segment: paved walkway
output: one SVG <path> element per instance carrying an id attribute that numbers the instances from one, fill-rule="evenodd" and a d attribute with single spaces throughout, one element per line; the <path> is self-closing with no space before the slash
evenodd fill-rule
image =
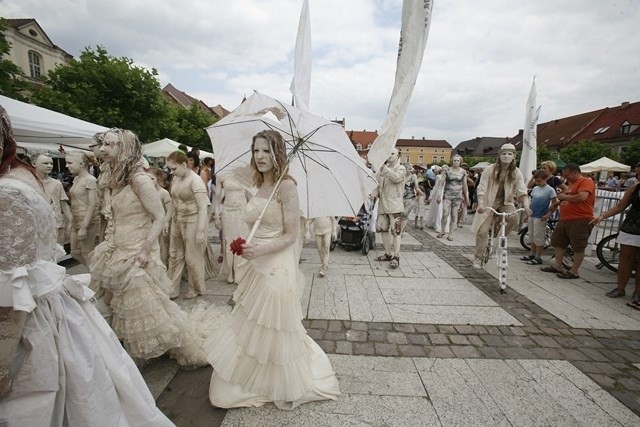
<path id="1" fill-rule="evenodd" d="M 469 225 L 456 233 L 454 242 L 434 238 L 436 233 L 409 228 L 403 243 L 400 268 L 392 270 L 374 258 L 382 252 L 374 250 L 364 257 L 359 251 L 348 252 L 339 246 L 333 253 L 328 275 L 322 279 L 316 274 L 320 266 L 315 247 L 304 247 L 301 267 L 307 279 L 301 302 L 309 335 L 329 354 L 340 381 L 343 396 L 336 402 L 310 403 L 290 412 L 277 410 L 274 406 L 226 411 L 210 407 L 207 397 L 211 368 L 183 372 L 165 358 L 158 359 L 142 370 L 161 409 L 179 425 L 566 425 L 640 425 L 640 314 L 625 305 L 629 298 L 609 299 L 603 294 L 615 284 L 615 273 L 595 269 L 595 260 L 587 258 L 579 280 L 566 281 L 517 260 L 524 252 L 513 236 L 510 240 L 509 291 L 500 295 L 493 265 L 478 271 L 471 267 L 473 240 Z M 235 287 L 219 281 L 211 281 L 205 299 L 214 304 L 224 305 Z M 193 302 L 179 301 L 186 307 Z"/>

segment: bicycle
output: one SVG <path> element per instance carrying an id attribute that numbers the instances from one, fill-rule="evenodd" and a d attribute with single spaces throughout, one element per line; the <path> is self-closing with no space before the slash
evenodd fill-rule
<path id="1" fill-rule="evenodd" d="M 509 216 L 518 214 L 524 210 L 524 208 L 517 209 L 513 212 L 499 212 L 490 207 L 484 208 L 500 218 L 498 230 L 497 264 L 499 275 L 499 279 L 500 293 L 503 294 L 506 292 L 506 284 L 508 261 L 508 255 L 507 250 L 508 248 L 506 232 L 507 217 Z M 489 237 L 482 261 L 482 266 L 486 265 L 490 257 L 493 256 L 494 250 L 494 244 L 496 224 L 496 218 L 494 217 L 492 221 L 492 225 L 489 232 Z"/>
<path id="2" fill-rule="evenodd" d="M 620 249 L 617 241 L 618 233 L 614 233 L 602 239 L 596 247 L 596 254 L 600 263 L 595 267 L 599 269 L 605 267 L 613 272 L 618 273 L 618 266 L 620 258 Z M 631 277 L 635 277 L 635 271 L 633 271 Z M 634 261 L 634 266 L 638 263 Z"/>
<path id="3" fill-rule="evenodd" d="M 544 249 L 551 247 L 551 236 L 556 225 L 558 221 L 557 219 L 549 219 L 546 224 L 545 229 L 545 238 Z M 524 225 L 518 233 L 520 237 L 519 239 L 522 247 L 530 252 L 530 243 L 531 237 L 528 232 L 528 225 Z M 570 270 L 573 265 L 573 258 L 574 254 L 571 246 L 567 246 L 565 253 L 562 263 L 565 269 Z M 556 256 L 554 255 L 552 259 Z"/>

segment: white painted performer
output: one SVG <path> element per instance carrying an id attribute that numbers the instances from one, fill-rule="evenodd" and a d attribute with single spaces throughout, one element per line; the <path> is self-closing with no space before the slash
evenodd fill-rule
<path id="1" fill-rule="evenodd" d="M 96 178 L 88 172 L 88 156 L 81 152 L 71 152 L 66 155 L 66 166 L 72 174 L 76 176 L 70 190 L 71 210 L 73 221 L 71 232 L 71 255 L 82 264 L 89 266 L 91 254 L 95 247 L 95 240 L 99 230 L 99 224 L 97 190 Z"/>
<path id="2" fill-rule="evenodd" d="M 468 207 L 469 203 L 467 180 L 466 182 L 467 174 L 466 170 L 461 167 L 462 159 L 461 155 L 455 154 L 452 158 L 452 166 L 442 172 L 439 182 L 439 187 L 436 202 L 443 205 L 443 214 L 442 214 L 440 231 L 437 237 L 442 238 L 445 234 L 445 227 L 449 219 L 449 231 L 447 240 L 453 241 L 453 232 L 456 228 L 460 207 L 464 201 Z"/>
<path id="3" fill-rule="evenodd" d="M 490 211 L 486 211 L 485 207 L 491 207 L 500 212 L 514 212 L 516 208 L 513 202 L 517 199 L 525 209 L 525 221 L 530 213 L 526 184 L 520 171 L 516 165 L 516 150 L 513 144 L 507 143 L 501 146 L 499 153 L 499 161 L 487 167 L 482 173 L 477 190 L 478 205 L 472 227 L 476 235 L 475 257 L 473 267 L 478 269 L 482 267 L 481 259 L 485 250 L 493 215 Z M 506 229 L 507 235 L 518 226 L 518 218 L 515 214 L 508 218 Z"/>
<path id="4" fill-rule="evenodd" d="M 390 261 L 390 268 L 398 268 L 400 261 L 400 257 L 401 235 L 405 224 L 403 195 L 406 171 L 404 166 L 399 163 L 398 150 L 394 148 L 386 162 L 381 167 L 377 177 L 379 185 L 377 189 L 377 196 L 379 197 L 378 214 L 376 224 L 377 232 L 381 233 L 385 253 L 377 258 L 378 261 Z"/>
<path id="5" fill-rule="evenodd" d="M 326 217 L 320 217 L 309 219 L 306 224 L 305 243 L 309 242 L 311 239 L 311 227 L 313 224 L 313 233 L 315 236 L 315 241 L 321 262 L 321 267 L 319 273 L 320 278 L 326 275 L 328 269 L 331 241 L 336 239 L 337 223 L 337 218 L 328 216 Z"/>
<path id="6" fill-rule="evenodd" d="M 43 185 L 45 193 L 55 212 L 57 225 L 57 242 L 62 245 L 65 243 L 67 234 L 70 236 L 72 221 L 72 216 L 67 196 L 62 184 L 59 180 L 51 178 L 50 174 L 53 169 L 53 161 L 51 157 L 41 153 L 33 156 L 32 159 L 36 170 L 36 174 L 41 181 Z"/>

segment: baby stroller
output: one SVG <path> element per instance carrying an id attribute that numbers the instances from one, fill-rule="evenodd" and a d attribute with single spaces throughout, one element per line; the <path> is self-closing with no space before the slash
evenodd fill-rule
<path id="1" fill-rule="evenodd" d="M 366 209 L 366 202 L 359 211 L 356 217 L 342 217 L 338 222 L 339 229 L 338 234 L 337 243 L 344 247 L 346 251 L 360 248 L 363 255 L 367 255 L 370 249 L 373 249 L 375 242 L 375 233 L 371 232 L 369 227 L 371 218 L 370 209 Z"/>

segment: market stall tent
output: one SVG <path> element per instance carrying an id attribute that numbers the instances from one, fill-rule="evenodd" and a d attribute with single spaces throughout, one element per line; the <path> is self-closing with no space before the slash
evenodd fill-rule
<path id="1" fill-rule="evenodd" d="M 615 172 L 629 172 L 631 168 L 630 166 L 617 162 L 606 157 L 602 157 L 602 158 L 586 164 L 580 166 L 581 172 L 585 173 L 589 173 L 602 171 Z"/>
<path id="2" fill-rule="evenodd" d="M 93 143 L 92 136 L 96 133 L 107 130 L 107 128 L 40 107 L 0 95 L 0 104 L 5 108 L 11 120 L 15 138 L 19 147 L 34 151 L 43 151 L 58 152 L 60 147 L 67 149 L 90 150 L 89 146 Z"/>

